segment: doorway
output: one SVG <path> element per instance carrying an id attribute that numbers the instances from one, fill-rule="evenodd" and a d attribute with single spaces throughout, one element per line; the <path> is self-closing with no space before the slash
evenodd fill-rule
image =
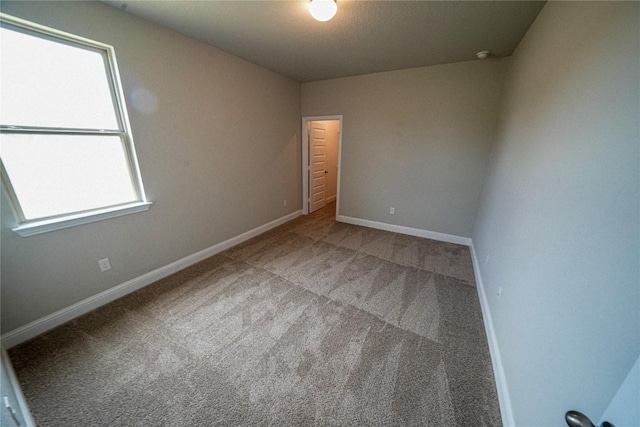
<path id="1" fill-rule="evenodd" d="M 331 208 L 335 202 L 335 216 L 339 211 L 340 177 L 340 158 L 342 138 L 342 116 L 328 116 L 304 117 L 302 125 L 302 179 L 303 197 L 302 202 L 303 214 L 308 214 L 318 210 Z"/>

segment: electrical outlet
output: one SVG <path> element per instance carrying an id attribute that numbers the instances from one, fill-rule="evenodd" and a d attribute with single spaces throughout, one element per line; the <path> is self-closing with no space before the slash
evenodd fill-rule
<path id="1" fill-rule="evenodd" d="M 111 269 L 111 266 L 109 258 L 104 258 L 106 259 L 101 259 L 98 261 L 101 272 L 105 272 Z"/>
<path id="2" fill-rule="evenodd" d="M 287 201 L 286 198 L 283 202 L 283 207 L 287 207 Z"/>
<path id="3" fill-rule="evenodd" d="M 503 289 L 502 287 L 499 287 L 497 291 L 496 297 L 497 295 L 497 300 L 500 301 Z"/>
<path id="4" fill-rule="evenodd" d="M 390 207 L 389 212 L 389 214 L 393 215 L 394 213 L 395 215 L 395 207 Z"/>

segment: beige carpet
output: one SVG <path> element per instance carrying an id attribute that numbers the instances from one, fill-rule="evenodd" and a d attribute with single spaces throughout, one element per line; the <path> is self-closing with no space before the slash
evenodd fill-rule
<path id="1" fill-rule="evenodd" d="M 282 426 L 392 426 L 415 425 L 450 426 L 496 426 L 501 425 L 494 381 L 468 249 L 466 247 L 334 222 L 334 204 L 321 211 L 297 219 L 12 349 L 9 353 L 35 418 L 40 426 L 208 426 L 265 425 Z"/>

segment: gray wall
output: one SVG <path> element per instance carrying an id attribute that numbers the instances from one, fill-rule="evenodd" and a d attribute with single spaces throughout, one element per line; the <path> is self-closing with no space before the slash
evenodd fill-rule
<path id="1" fill-rule="evenodd" d="M 466 237 L 470 237 L 473 225 L 497 115 L 506 61 L 497 59 L 418 68 L 302 84 L 302 116 L 343 115 L 343 125 L 339 214 L 364 219 Z M 395 206 L 395 215 L 389 215 L 389 206 Z"/>
<path id="2" fill-rule="evenodd" d="M 514 410 L 516 425 L 561 425 L 566 410 L 579 409 L 598 421 L 640 354 L 640 187 L 640 181 L 639 3 L 597 2 L 548 2 L 511 58 L 500 123 L 473 235 Z M 495 297 L 499 286 L 504 289 L 500 301 Z"/>
<path id="3" fill-rule="evenodd" d="M 26 238 L 19 237 L 10 230 L 16 224 L 6 198 L 2 198 L 2 331 L 6 332 L 143 274 L 300 209 L 301 154 L 300 145 L 300 84 L 206 45 L 99 3 L 21 2 L 2 4 L 2 11 L 62 30 L 113 45 L 116 50 L 143 180 L 149 197 L 154 203 L 150 211 Z M 100 274 L 97 259 L 110 257 L 113 270 Z M 283 208 L 283 199 L 288 199 L 288 208 Z"/>

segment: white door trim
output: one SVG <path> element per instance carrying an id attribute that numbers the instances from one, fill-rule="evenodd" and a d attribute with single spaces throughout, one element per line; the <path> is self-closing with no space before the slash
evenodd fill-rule
<path id="1" fill-rule="evenodd" d="M 308 162 L 309 156 L 309 147 L 308 143 L 310 135 L 309 130 L 309 122 L 325 120 L 339 120 L 338 155 L 338 168 L 337 179 L 336 202 L 336 216 L 340 211 L 340 193 L 341 169 L 342 126 L 343 115 L 331 115 L 329 116 L 311 116 L 302 118 L 302 136 L 301 140 L 302 148 L 302 214 L 306 216 L 309 212 L 309 173 L 308 175 L 309 166 Z"/>

